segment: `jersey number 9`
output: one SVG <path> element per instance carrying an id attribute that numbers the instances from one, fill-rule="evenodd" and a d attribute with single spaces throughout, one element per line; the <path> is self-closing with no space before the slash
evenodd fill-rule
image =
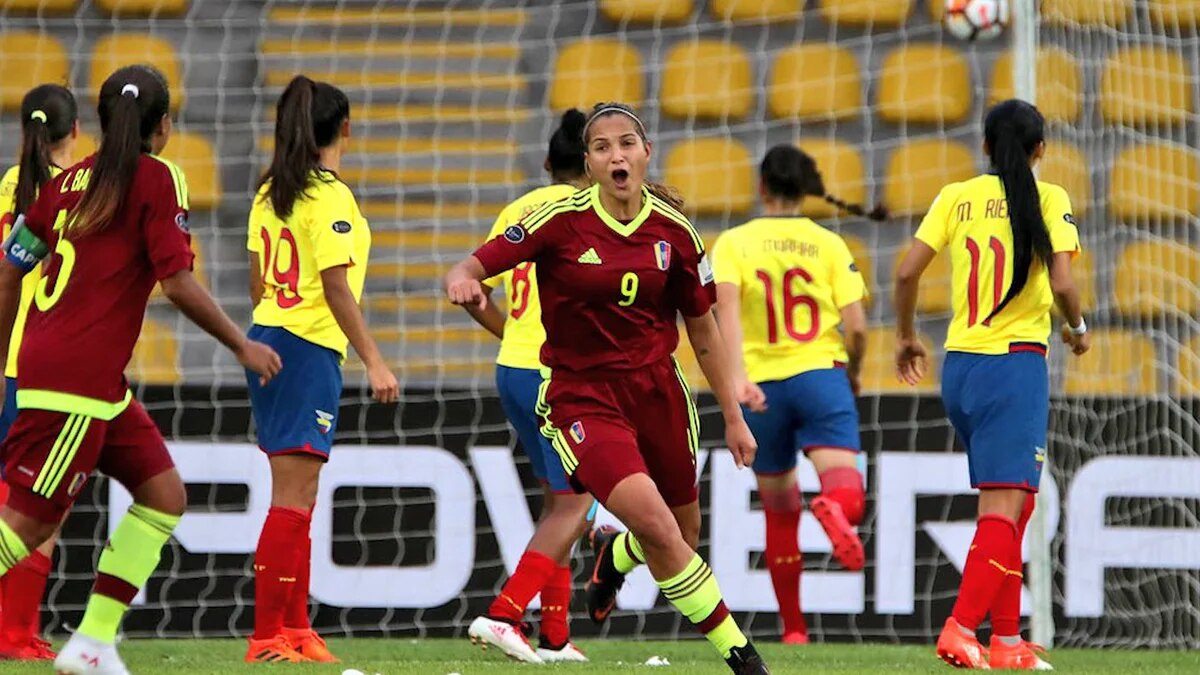
<path id="1" fill-rule="evenodd" d="M 275 288 L 275 301 L 280 308 L 287 309 L 303 302 L 298 290 L 300 275 L 300 261 L 295 239 L 291 230 L 284 226 L 279 233 L 280 245 L 275 247 L 274 258 L 272 254 L 272 242 L 266 229 L 261 230 L 263 249 L 263 272 L 262 277 L 265 288 Z M 290 258 L 286 267 L 281 270 L 279 257 L 283 254 L 283 242 L 286 242 Z"/>
<path id="2" fill-rule="evenodd" d="M 621 293 L 623 299 L 618 302 L 618 306 L 625 307 L 632 306 L 636 300 L 639 284 L 639 279 L 636 273 L 632 272 L 626 272 L 621 279 Z"/>
<path id="3" fill-rule="evenodd" d="M 820 331 L 820 315 L 818 303 L 813 297 L 800 293 L 796 287 L 797 279 L 810 284 L 814 279 L 805 269 L 797 267 L 787 270 L 784 274 L 782 282 L 783 310 L 783 321 L 786 332 L 796 342 L 808 342 L 815 338 Z M 767 316 L 767 335 L 769 344 L 776 344 L 779 340 L 775 294 L 775 281 L 766 270 L 760 269 L 756 271 L 757 278 L 763 283 Z M 799 307 L 807 308 L 809 329 L 802 332 L 796 328 L 796 312 Z"/>

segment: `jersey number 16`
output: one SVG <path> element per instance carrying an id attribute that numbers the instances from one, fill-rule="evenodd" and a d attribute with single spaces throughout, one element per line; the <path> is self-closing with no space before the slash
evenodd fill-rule
<path id="1" fill-rule="evenodd" d="M 797 280 L 802 280 L 805 284 L 812 283 L 813 279 L 812 275 L 804 269 L 798 267 L 787 270 L 782 278 L 783 315 L 783 325 L 789 337 L 798 342 L 809 342 L 818 335 L 820 328 L 820 314 L 818 302 L 809 295 L 800 293 L 796 287 Z M 777 318 L 775 286 L 776 282 L 766 270 L 760 269 L 756 271 L 757 278 L 763 283 L 767 316 L 767 334 L 769 344 L 776 344 L 779 340 Z M 809 316 L 809 328 L 805 331 L 798 330 L 796 326 L 796 310 L 801 307 L 807 308 Z"/>

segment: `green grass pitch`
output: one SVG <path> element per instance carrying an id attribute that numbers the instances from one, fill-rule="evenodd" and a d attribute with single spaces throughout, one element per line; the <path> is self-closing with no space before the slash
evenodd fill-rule
<path id="1" fill-rule="evenodd" d="M 238 640 L 129 640 L 120 647 L 124 658 L 134 675 L 207 675 L 267 672 L 340 675 L 346 668 L 355 668 L 369 675 L 492 675 L 535 672 L 545 668 L 564 673 L 655 673 L 661 675 L 716 675 L 729 672 L 704 642 L 697 640 L 669 642 L 597 641 L 581 643 L 593 663 L 538 667 L 509 662 L 492 649 L 484 653 L 464 640 L 414 640 L 402 639 L 330 640 L 330 647 L 347 662 L 337 665 L 246 665 L 241 662 L 246 642 Z M 804 674 L 929 673 L 948 675 L 953 671 L 934 657 L 932 647 L 868 645 L 815 645 L 803 647 L 786 647 L 776 644 L 761 644 L 774 675 Z M 1085 674 L 1156 675 L 1200 673 L 1200 652 L 1169 652 L 1065 649 L 1053 651 L 1050 657 L 1059 673 Z M 0 663 L 0 674 L 52 672 L 50 665 Z M 653 668 L 642 665 L 651 655 L 668 658 L 670 667 Z"/>

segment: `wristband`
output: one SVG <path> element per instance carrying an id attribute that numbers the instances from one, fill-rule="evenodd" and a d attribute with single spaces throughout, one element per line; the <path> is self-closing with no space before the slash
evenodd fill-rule
<path id="1" fill-rule="evenodd" d="M 1087 332 L 1088 328 L 1085 320 L 1081 316 L 1081 320 L 1078 326 L 1068 326 L 1069 331 L 1072 335 L 1079 336 L 1084 334 Z"/>

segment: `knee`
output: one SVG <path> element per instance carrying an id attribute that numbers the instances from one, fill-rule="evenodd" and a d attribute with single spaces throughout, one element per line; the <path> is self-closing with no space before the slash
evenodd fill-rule
<path id="1" fill-rule="evenodd" d="M 673 517 L 667 515 L 649 514 L 631 523 L 626 523 L 644 549 L 666 550 L 674 547 L 682 539 L 680 527 Z"/>
<path id="2" fill-rule="evenodd" d="M 272 506 L 305 510 L 311 510 L 315 504 L 318 490 L 318 482 L 317 475 L 310 477 L 295 478 L 283 481 L 275 481 L 272 490 Z"/>
<path id="3" fill-rule="evenodd" d="M 680 531 L 684 540 L 692 550 L 697 550 L 699 545 L 700 533 L 700 524 L 698 520 L 695 522 L 690 522 L 680 523 Z"/>
<path id="4" fill-rule="evenodd" d="M 150 493 L 142 503 L 146 506 L 162 513 L 174 516 L 182 516 L 187 509 L 187 492 L 182 480 L 176 480 L 162 483 L 153 493 Z"/>

